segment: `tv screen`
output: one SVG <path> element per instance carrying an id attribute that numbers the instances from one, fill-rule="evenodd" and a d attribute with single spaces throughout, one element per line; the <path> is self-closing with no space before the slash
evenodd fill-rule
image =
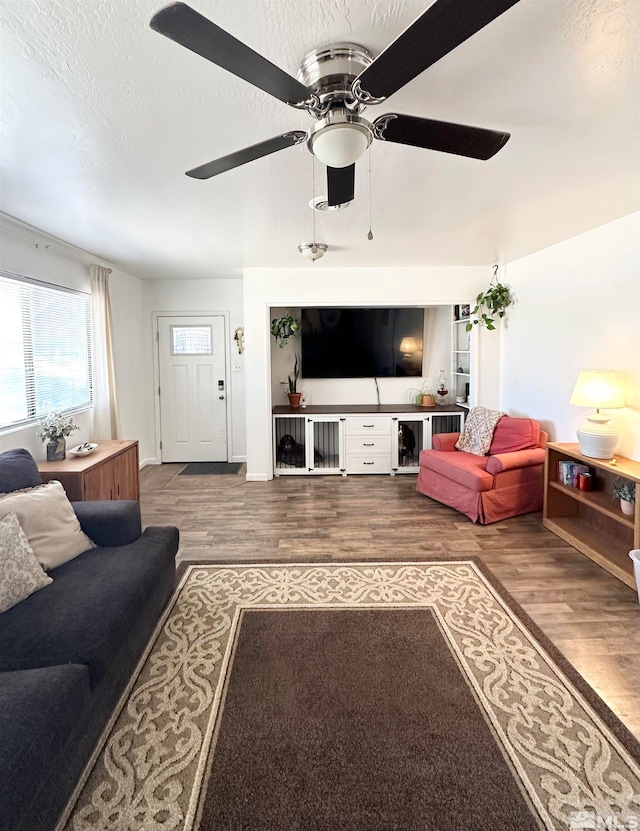
<path id="1" fill-rule="evenodd" d="M 301 374 L 303 378 L 338 378 L 422 376 L 422 362 L 424 313 L 422 308 L 302 308 L 301 313 L 302 332 L 301 343 Z"/>

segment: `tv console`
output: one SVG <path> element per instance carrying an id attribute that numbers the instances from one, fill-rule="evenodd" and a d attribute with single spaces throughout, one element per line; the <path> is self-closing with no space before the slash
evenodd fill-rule
<path id="1" fill-rule="evenodd" d="M 407 405 L 316 405 L 303 408 L 280 406 L 273 407 L 274 475 L 342 474 L 375 474 L 418 473 L 419 451 L 432 447 L 432 436 L 439 433 L 456 432 L 461 430 L 468 409 L 457 405 L 441 405 L 430 407 Z"/>

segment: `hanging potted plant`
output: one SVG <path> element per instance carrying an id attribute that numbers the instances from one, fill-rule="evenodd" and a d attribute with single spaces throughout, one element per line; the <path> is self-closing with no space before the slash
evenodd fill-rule
<path id="1" fill-rule="evenodd" d="M 300 407 L 301 399 L 301 393 L 297 391 L 297 382 L 299 375 L 298 357 L 296 354 L 294 366 L 293 375 L 288 375 L 288 393 L 287 393 L 289 400 L 290 406 L 296 408 Z"/>
<path id="2" fill-rule="evenodd" d="M 471 320 L 467 323 L 465 328 L 467 332 L 471 331 L 474 325 L 486 326 L 487 330 L 495 330 L 496 320 L 504 317 L 506 309 L 513 301 L 509 288 L 497 280 L 498 265 L 493 266 L 493 277 L 486 291 L 477 295 L 475 307 L 471 311 Z"/>
<path id="3" fill-rule="evenodd" d="M 288 338 L 295 337 L 301 326 L 300 321 L 291 315 L 288 309 L 282 317 L 273 319 L 271 323 L 271 333 L 281 349 L 286 345 Z"/>
<path id="4" fill-rule="evenodd" d="M 634 515 L 636 495 L 636 486 L 632 481 L 619 479 L 613 482 L 612 488 L 614 496 L 620 500 L 620 507 L 623 514 L 630 516 Z"/>
<path id="5" fill-rule="evenodd" d="M 52 411 L 45 417 L 41 421 L 41 430 L 36 435 L 42 442 L 47 441 L 47 461 L 59 461 L 65 459 L 66 455 L 66 437 L 76 430 L 81 429 L 75 424 L 72 416 L 65 416 L 56 411 Z"/>

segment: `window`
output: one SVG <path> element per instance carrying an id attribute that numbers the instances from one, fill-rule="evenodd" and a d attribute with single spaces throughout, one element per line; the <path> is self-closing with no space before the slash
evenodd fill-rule
<path id="1" fill-rule="evenodd" d="M 172 325 L 171 329 L 172 345 L 171 354 L 175 356 L 182 355 L 212 355 L 212 325 L 204 325 L 176 326 Z"/>
<path id="2" fill-rule="evenodd" d="M 16 425 L 42 417 L 52 410 L 64 411 L 82 408 L 91 404 L 91 306 L 89 294 L 56 287 L 2 272 L 0 276 L 0 428 Z"/>

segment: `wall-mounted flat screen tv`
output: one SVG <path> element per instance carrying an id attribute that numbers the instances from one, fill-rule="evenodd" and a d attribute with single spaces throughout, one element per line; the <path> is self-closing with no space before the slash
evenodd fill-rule
<path id="1" fill-rule="evenodd" d="M 301 341 L 301 374 L 303 378 L 397 377 L 422 375 L 424 309 L 405 307 L 401 308 L 302 308 L 301 313 L 302 332 Z"/>

